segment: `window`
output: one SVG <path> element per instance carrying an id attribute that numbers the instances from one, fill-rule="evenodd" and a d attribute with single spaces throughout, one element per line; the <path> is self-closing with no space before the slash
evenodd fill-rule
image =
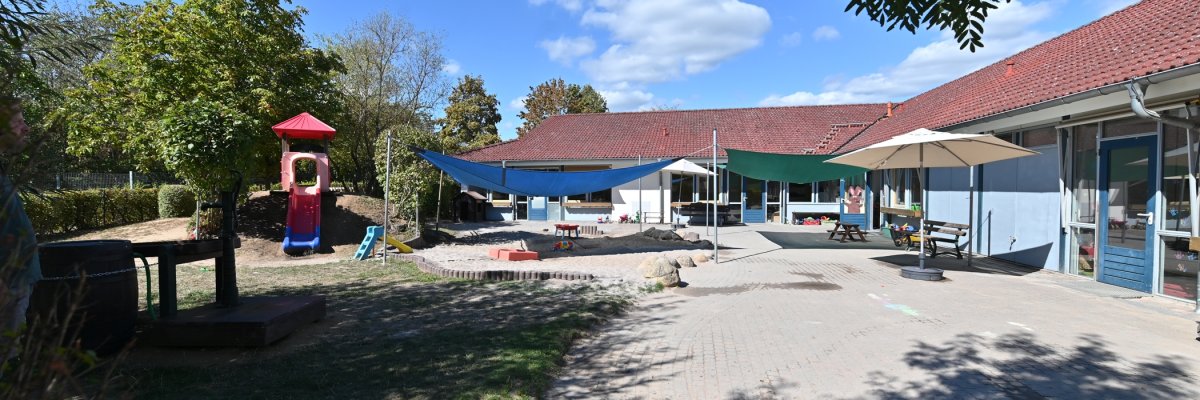
<path id="1" fill-rule="evenodd" d="M 510 195 L 506 193 L 496 192 L 492 192 L 491 194 L 493 202 L 494 201 L 501 200 L 501 201 L 505 201 L 510 200 Z"/>
<path id="2" fill-rule="evenodd" d="M 1098 128 L 1098 124 L 1092 124 L 1074 127 L 1070 137 L 1072 157 L 1070 188 L 1072 192 L 1071 207 L 1071 221 L 1081 223 L 1095 223 L 1097 208 L 1097 148 L 1096 137 Z"/>
<path id="3" fill-rule="evenodd" d="M 1189 218 L 1191 206 L 1188 195 L 1188 164 L 1186 129 L 1165 125 L 1162 140 L 1162 178 L 1161 185 L 1166 207 L 1163 213 L 1164 228 L 1168 230 L 1183 231 L 1190 231 Z M 1193 133 L 1193 146 L 1196 146 L 1197 135 Z M 1200 120 L 1199 116 L 1192 120 Z"/>
<path id="4" fill-rule="evenodd" d="M 903 207 L 915 203 L 921 203 L 922 195 L 922 191 L 921 182 L 918 178 L 919 169 L 896 169 L 887 171 L 887 178 L 890 180 L 889 185 L 892 198 L 890 202 L 893 207 Z"/>
<path id="5" fill-rule="evenodd" d="M 729 203 L 741 203 L 742 199 L 741 197 L 742 187 L 742 177 L 735 173 L 727 172 L 727 181 L 729 197 Z"/>
<path id="6" fill-rule="evenodd" d="M 710 194 L 713 189 L 712 184 L 710 180 L 711 176 L 707 175 L 701 175 L 696 177 L 696 185 L 694 190 L 696 190 L 697 194 L 698 201 L 706 201 L 710 199 Z"/>
<path id="7" fill-rule="evenodd" d="M 799 184 L 793 183 L 788 183 L 788 201 L 794 203 L 809 203 L 813 201 L 813 183 L 807 183 Z"/>
<path id="8" fill-rule="evenodd" d="M 611 203 L 612 197 L 612 189 L 605 189 L 603 190 L 586 194 L 580 194 L 567 196 L 566 198 L 568 202 L 588 202 Z"/>
<path id="9" fill-rule="evenodd" d="M 822 203 L 835 203 L 839 197 L 840 187 L 840 180 L 833 180 L 831 181 L 825 181 L 817 182 L 817 202 Z"/>
<path id="10" fill-rule="evenodd" d="M 694 201 L 694 177 L 689 175 L 684 175 L 672 174 L 671 176 L 672 190 L 674 196 L 673 202 L 690 202 Z"/>
<path id="11" fill-rule="evenodd" d="M 769 181 L 767 185 L 766 200 L 770 203 L 776 203 L 780 202 L 781 192 L 781 182 L 777 181 Z"/>

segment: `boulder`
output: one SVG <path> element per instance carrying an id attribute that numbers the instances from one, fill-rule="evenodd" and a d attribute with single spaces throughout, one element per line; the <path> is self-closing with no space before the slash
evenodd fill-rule
<path id="1" fill-rule="evenodd" d="M 645 277 L 651 277 L 652 272 L 655 268 L 655 264 L 656 264 L 658 260 L 658 256 L 651 255 L 645 258 L 637 267 L 639 272 Z"/>
<path id="2" fill-rule="evenodd" d="M 704 253 L 696 253 L 691 257 L 692 261 L 696 264 L 700 264 L 708 262 L 710 259 L 708 255 Z"/>
<path id="3" fill-rule="evenodd" d="M 665 256 L 661 256 L 663 260 L 664 260 L 674 268 L 679 268 L 680 266 L 679 262 L 674 258 L 672 258 Z"/>
<path id="4" fill-rule="evenodd" d="M 657 257 L 647 268 L 639 270 L 645 278 L 656 278 L 675 273 L 676 268 L 669 263 L 664 257 Z"/>
<path id="5" fill-rule="evenodd" d="M 673 271 L 670 274 L 657 278 L 657 282 L 661 284 L 665 287 L 675 287 L 679 285 L 680 281 L 679 275 L 677 271 Z"/>
<path id="6" fill-rule="evenodd" d="M 694 232 L 687 232 L 681 237 L 685 240 L 691 242 L 695 242 L 700 240 L 700 237 L 698 233 Z"/>
<path id="7" fill-rule="evenodd" d="M 676 257 L 676 260 L 679 266 L 683 268 L 692 268 L 696 267 L 696 265 L 691 257 L 684 255 Z"/>

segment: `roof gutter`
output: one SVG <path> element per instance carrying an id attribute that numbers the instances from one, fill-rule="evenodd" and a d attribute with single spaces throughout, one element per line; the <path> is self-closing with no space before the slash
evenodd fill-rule
<path id="1" fill-rule="evenodd" d="M 1038 111 L 1057 106 L 1065 105 L 1126 90 L 1127 82 L 1120 82 L 1107 85 L 1062 97 L 1043 101 L 1027 106 L 953 124 L 948 127 L 983 123 Z M 1155 73 L 1138 78 L 1133 78 L 1130 82 L 1144 82 L 1148 84 L 1154 84 L 1194 74 L 1200 74 L 1200 63 L 1196 63 Z"/>
<path id="2" fill-rule="evenodd" d="M 1140 117 L 1150 119 L 1161 122 L 1165 124 L 1185 129 L 1197 129 L 1197 124 L 1187 119 L 1166 115 L 1161 115 L 1155 111 L 1146 108 L 1144 101 L 1144 92 L 1151 82 L 1139 82 L 1137 78 L 1134 78 L 1126 85 L 1130 96 L 1130 104 L 1134 113 Z"/>

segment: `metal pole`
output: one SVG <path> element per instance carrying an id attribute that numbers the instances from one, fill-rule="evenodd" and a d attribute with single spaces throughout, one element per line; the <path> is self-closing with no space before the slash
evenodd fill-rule
<path id="1" fill-rule="evenodd" d="M 385 193 L 384 198 L 383 223 L 383 231 L 384 237 L 382 262 L 386 267 L 387 258 L 386 243 L 386 236 L 388 232 L 389 221 L 390 195 L 390 179 L 391 155 L 392 141 L 389 133 L 386 139 L 385 176 L 385 182 L 384 189 Z"/>
<path id="2" fill-rule="evenodd" d="M 924 229 L 925 211 L 925 204 L 922 204 L 921 210 L 919 210 L 921 217 L 917 230 L 920 242 L 919 266 L 921 270 L 925 269 L 925 256 L 924 249 L 926 238 L 924 237 L 926 233 Z M 919 155 L 919 165 L 922 166 L 917 169 L 918 176 L 917 177 L 921 190 L 924 191 L 925 187 L 922 176 L 924 171 L 923 164 L 923 153 L 924 145 L 920 144 L 918 149 Z M 927 203 L 925 196 L 922 196 L 922 203 Z"/>
<path id="3" fill-rule="evenodd" d="M 709 179 L 713 181 L 713 191 L 714 197 L 712 197 L 713 203 L 714 239 L 713 244 L 713 256 L 714 264 L 719 263 L 718 245 L 719 241 L 719 235 L 717 225 L 717 210 L 715 198 L 715 181 L 717 166 L 718 132 L 716 128 L 713 129 L 712 162 L 713 176 Z"/>
<path id="4" fill-rule="evenodd" d="M 134 174 L 132 170 L 131 169 L 128 173 L 129 188 L 130 190 L 134 189 Z"/>
<path id="5" fill-rule="evenodd" d="M 1197 216 L 1200 206 L 1197 202 L 1196 165 L 1197 158 L 1195 154 L 1194 143 L 1192 137 L 1192 129 L 1187 129 L 1186 134 L 1187 140 L 1186 140 L 1188 159 L 1188 175 L 1189 191 L 1190 217 L 1191 240 L 1196 240 L 1200 235 L 1200 225 Z M 1195 312 L 1200 314 L 1200 295 L 1197 295 Z M 1197 288 L 1200 288 L 1200 273 L 1197 276 Z"/>
<path id="6" fill-rule="evenodd" d="M 975 166 L 969 166 L 969 199 L 968 222 L 968 232 L 974 234 L 973 224 L 974 220 L 974 211 L 975 171 Z M 975 246 L 975 242 L 971 236 L 968 236 L 968 244 L 967 248 L 968 252 L 967 257 L 967 265 L 969 268 L 972 264 L 973 254 L 973 247 Z"/>
<path id="7" fill-rule="evenodd" d="M 637 216 L 639 225 L 638 231 L 641 232 L 642 230 L 642 220 L 644 217 L 642 208 L 643 206 L 642 189 L 642 179 L 643 178 L 639 177 L 638 182 L 638 198 L 639 202 L 638 207 L 638 212 Z M 640 166 L 642 163 L 642 157 L 640 154 L 638 157 L 638 165 Z"/>

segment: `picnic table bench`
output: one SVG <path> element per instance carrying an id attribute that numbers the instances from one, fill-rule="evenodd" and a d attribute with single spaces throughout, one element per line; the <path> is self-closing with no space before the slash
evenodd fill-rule
<path id="1" fill-rule="evenodd" d="M 864 232 L 860 230 L 860 224 L 841 223 L 840 221 L 835 223 L 834 229 L 828 231 L 830 232 L 829 239 L 833 240 L 835 235 L 840 235 L 840 242 L 845 242 L 848 237 L 852 241 L 858 240 L 861 241 L 866 241 Z M 858 239 L 855 239 L 853 235 L 858 235 Z"/>
<path id="2" fill-rule="evenodd" d="M 926 220 L 923 231 L 930 257 L 935 257 L 940 254 L 954 254 L 959 259 L 963 259 L 960 249 L 959 239 L 966 236 L 970 227 L 969 225 L 939 221 Z M 939 250 L 937 243 L 949 243 L 951 248 L 944 251 Z M 920 235 L 912 235 L 910 238 L 910 243 L 920 239 Z"/>

